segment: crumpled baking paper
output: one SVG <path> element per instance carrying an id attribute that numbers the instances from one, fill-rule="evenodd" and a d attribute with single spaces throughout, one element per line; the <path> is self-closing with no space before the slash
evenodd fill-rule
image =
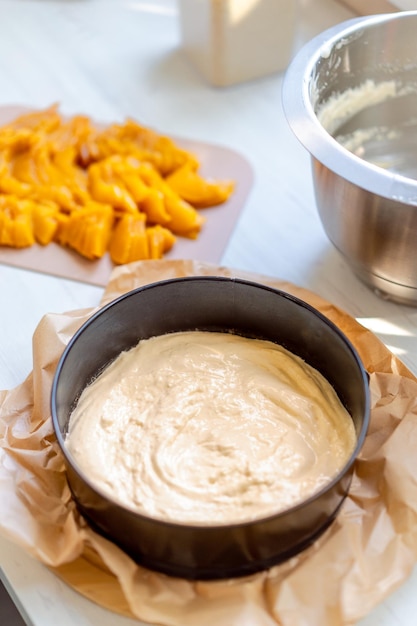
<path id="1" fill-rule="evenodd" d="M 47 566 L 76 590 L 93 601 L 115 612 L 165 626 L 336 626 L 352 624 L 364 616 L 407 578 L 416 562 L 417 548 L 417 379 L 374 335 L 341 310 L 306 290 L 272 278 L 192 261 L 162 261 L 139 262 L 115 269 L 102 299 L 102 305 L 136 287 L 163 279 L 192 275 L 217 275 L 238 277 L 265 283 L 293 294 L 308 302 L 337 324 L 356 347 L 370 376 L 372 403 L 370 428 L 356 466 L 350 491 L 335 522 L 317 542 L 301 554 L 267 571 L 246 578 L 223 581 L 193 582 L 173 578 L 141 568 L 113 544 L 92 531 L 77 511 L 67 484 L 63 459 L 56 441 L 50 417 L 50 390 L 57 362 L 71 336 L 95 310 L 89 309 L 61 314 L 48 314 L 40 322 L 33 336 L 33 371 L 23 383 L 15 389 L 0 392 L 0 532 Z"/>

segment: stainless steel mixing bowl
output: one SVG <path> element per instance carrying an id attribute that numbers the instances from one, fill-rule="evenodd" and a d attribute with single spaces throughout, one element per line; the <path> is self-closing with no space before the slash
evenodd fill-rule
<path id="1" fill-rule="evenodd" d="M 283 106 L 290 128 L 312 156 L 312 170 L 317 206 L 323 226 L 330 240 L 342 254 L 359 278 L 385 298 L 417 306 L 417 10 L 353 19 L 326 30 L 306 44 L 297 54 L 287 70 L 283 86 Z"/>

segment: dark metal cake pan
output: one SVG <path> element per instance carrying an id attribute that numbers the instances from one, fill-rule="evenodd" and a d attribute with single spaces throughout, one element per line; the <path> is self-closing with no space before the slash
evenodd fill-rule
<path id="1" fill-rule="evenodd" d="M 69 485 L 78 508 L 90 525 L 117 545 L 142 566 L 170 575 L 190 579 L 215 579 L 247 575 L 273 566 L 300 552 L 315 541 L 334 520 L 349 490 L 355 461 L 363 443 L 368 428 L 370 405 L 367 373 L 353 345 L 337 327 L 318 311 L 303 301 L 285 292 L 244 280 L 219 277 L 188 277 L 153 283 L 127 293 L 100 309 L 82 326 L 70 341 L 58 363 L 52 387 L 51 406 L 54 429 L 64 457 Z M 71 413 L 82 391 L 89 382 L 123 351 L 136 345 L 139 340 L 167 333 L 190 330 L 228 332 L 276 342 L 297 355 L 320 372 L 331 384 L 352 418 L 357 433 L 357 444 L 348 461 L 336 477 L 317 493 L 296 506 L 260 519 L 226 524 L 178 523 L 156 519 L 123 506 L 98 489 L 81 470 L 64 445 Z"/>

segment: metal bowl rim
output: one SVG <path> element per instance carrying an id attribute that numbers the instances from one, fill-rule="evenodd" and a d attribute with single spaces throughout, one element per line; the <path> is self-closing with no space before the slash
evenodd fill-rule
<path id="1" fill-rule="evenodd" d="M 405 204 L 417 206 L 417 180 L 385 170 L 358 157 L 338 143 L 320 123 L 315 113 L 309 94 L 314 69 L 319 59 L 335 46 L 342 45 L 353 35 L 357 35 L 368 28 L 396 20 L 405 20 L 411 17 L 417 19 L 417 10 L 412 10 L 354 18 L 343 22 L 324 31 L 307 42 L 297 53 L 288 67 L 284 77 L 282 92 L 282 100 L 284 112 L 290 127 L 298 139 L 315 159 L 342 178 L 371 193 Z"/>

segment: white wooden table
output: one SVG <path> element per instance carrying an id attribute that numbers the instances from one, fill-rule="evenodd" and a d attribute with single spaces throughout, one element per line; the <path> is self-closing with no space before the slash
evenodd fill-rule
<path id="1" fill-rule="evenodd" d="M 40 108 L 59 101 L 65 114 L 83 112 L 98 119 L 112 121 L 131 116 L 168 134 L 223 144 L 242 153 L 250 160 L 255 172 L 255 183 L 220 263 L 233 267 L 277 277 L 306 287 L 338 305 L 372 330 L 417 374 L 417 310 L 383 301 L 358 281 L 325 236 L 315 208 L 308 156 L 289 130 L 282 111 L 280 96 L 282 74 L 224 89 L 210 88 L 188 63 L 180 49 L 177 9 L 174 0 L 60 0 L 0 0 L 0 105 L 16 103 Z M 8 389 L 20 384 L 32 369 L 32 333 L 44 314 L 98 305 L 102 292 L 99 287 L 0 265 L 0 389 Z M 135 621 L 116 616 L 79 596 L 16 546 L 0 538 L 0 562 L 4 580 L 28 622 L 37 626 L 138 625 Z M 362 622 L 361 626 L 415 626 L 417 619 L 417 573 Z M 334 0 L 300 0 L 298 44 L 329 26 L 354 15 Z"/>

